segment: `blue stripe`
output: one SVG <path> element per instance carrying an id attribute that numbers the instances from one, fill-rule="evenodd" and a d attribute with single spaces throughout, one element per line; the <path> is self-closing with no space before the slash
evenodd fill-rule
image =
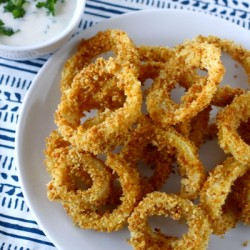
<path id="1" fill-rule="evenodd" d="M 120 5 L 112 3 L 108 3 L 107 1 L 103 2 L 105 1 L 92 0 L 87 2 L 99 3 L 107 6 L 110 6 L 123 9 L 126 10 L 138 10 L 138 8 L 135 8 L 127 6 Z M 105 7 L 104 9 L 100 8 L 100 10 L 105 10 Z M 87 7 L 87 4 L 86 5 Z"/>
<path id="2" fill-rule="evenodd" d="M 92 12 L 85 11 L 85 14 L 90 14 L 88 15 L 96 16 L 104 18 L 108 19 L 106 18 L 110 18 L 110 16 L 107 16 L 95 13 L 90 13 Z"/>
<path id="3" fill-rule="evenodd" d="M 13 146 L 9 146 L 1 144 L 0 143 L 0 147 L 10 149 L 15 149 L 15 147 Z"/>
<path id="4" fill-rule="evenodd" d="M 0 226 L 11 229 L 13 229 L 25 232 L 37 234 L 42 236 L 46 236 L 45 235 L 42 230 L 36 228 L 32 228 L 26 227 L 16 224 L 14 224 L 6 222 L 0 221 Z"/>
<path id="5" fill-rule="evenodd" d="M 10 216 L 3 214 L 0 213 L 0 217 L 1 217 L 14 220 L 23 222 L 28 223 L 34 224 L 37 225 L 36 221 L 24 219 L 22 218 Z"/>
<path id="6" fill-rule="evenodd" d="M 138 10 L 138 8 L 136 8 L 125 6 L 120 5 L 106 2 L 107 1 L 103 2 L 105 1 L 94 0 L 90 0 L 87 2 L 92 2 L 99 3 L 109 6 L 121 8 L 129 10 Z"/>
<path id="7" fill-rule="evenodd" d="M 1 130 L 6 132 L 15 133 L 15 130 L 14 130 L 3 128 L 0 127 L 0 131 Z"/>
<path id="8" fill-rule="evenodd" d="M 30 73 L 35 74 L 39 71 L 29 70 L 24 68 L 16 67 L 18 66 L 13 66 L 1 63 L 0 62 L 0 66 L 1 66 L 17 70 L 24 71 Z"/>
<path id="9" fill-rule="evenodd" d="M 15 142 L 15 138 L 14 137 L 10 137 L 5 135 L 0 135 L 0 140 L 8 141 L 11 142 Z"/>
<path id="10" fill-rule="evenodd" d="M 42 244 L 54 247 L 54 245 L 52 243 L 40 240 L 39 240 L 32 238 L 18 235 L 12 234 L 2 231 L 0 231 L 0 233 L 2 233 L 4 235 L 20 239 L 28 240 L 31 241 Z"/>
<path id="11" fill-rule="evenodd" d="M 35 60 L 40 61 L 44 64 L 48 59 L 48 57 L 44 58 L 38 58 Z"/>
<path id="12" fill-rule="evenodd" d="M 107 9 L 104 7 L 89 5 L 91 4 L 86 4 L 86 7 L 89 8 L 96 10 L 102 10 L 100 11 L 108 12 L 116 14 L 123 14 L 124 12 L 113 9 Z"/>
<path id="13" fill-rule="evenodd" d="M 46 60 L 40 63 L 37 63 L 33 61 L 18 61 L 19 64 L 22 64 L 30 66 L 38 67 L 40 69 L 46 61 Z"/>

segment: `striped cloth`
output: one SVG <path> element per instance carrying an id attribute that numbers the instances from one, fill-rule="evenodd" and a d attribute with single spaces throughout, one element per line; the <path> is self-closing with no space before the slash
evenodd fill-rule
<path id="1" fill-rule="evenodd" d="M 56 249 L 39 227 L 26 204 L 20 186 L 17 174 L 14 156 L 15 148 L 15 133 L 21 104 L 22 104 L 24 97 L 32 83 L 34 77 L 50 56 L 45 56 L 34 60 L 24 61 L 13 61 L 0 58 L 0 250 L 23 250 Z M 82 20 L 78 28 L 77 33 L 105 19 L 110 18 L 124 13 L 143 9 L 160 8 L 182 9 L 198 11 L 221 17 L 237 24 L 247 29 L 250 29 L 250 5 L 248 0 L 148 0 L 86 0 L 86 8 Z"/>

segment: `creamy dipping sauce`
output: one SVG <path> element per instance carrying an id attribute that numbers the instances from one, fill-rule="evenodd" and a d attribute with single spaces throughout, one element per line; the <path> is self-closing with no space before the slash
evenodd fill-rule
<path id="1" fill-rule="evenodd" d="M 14 19 L 11 13 L 6 13 L 3 8 L 4 4 L 0 4 L 0 19 L 4 22 L 4 26 L 12 28 L 15 31 L 20 30 L 11 36 L 0 35 L 0 44 L 11 46 L 23 46 L 36 45 L 41 43 L 52 39 L 64 30 L 65 30 L 74 14 L 76 7 L 76 0 L 65 0 L 63 1 L 57 1 L 56 7 L 56 11 L 55 16 L 49 15 L 47 13 L 47 9 L 43 8 L 38 9 L 35 5 L 37 4 L 37 1 L 27 1 L 24 6 L 26 13 L 23 18 L 18 18 Z"/>

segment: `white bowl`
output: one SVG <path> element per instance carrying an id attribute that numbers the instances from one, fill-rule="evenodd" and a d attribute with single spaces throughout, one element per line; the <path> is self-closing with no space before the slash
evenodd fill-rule
<path id="1" fill-rule="evenodd" d="M 63 45 L 63 44 L 69 40 L 72 35 L 79 24 L 83 14 L 85 6 L 85 0 L 67 0 L 70 1 L 76 1 L 75 9 L 73 14 L 72 12 L 72 17 L 69 22 L 62 31 L 47 41 L 37 43 L 33 45 L 28 45 L 14 46 L 10 45 L 0 44 L 0 57 L 7 59 L 14 60 L 26 60 L 30 59 L 49 54 L 53 52 Z M 36 28 L 36 24 L 34 24 L 34 29 Z"/>

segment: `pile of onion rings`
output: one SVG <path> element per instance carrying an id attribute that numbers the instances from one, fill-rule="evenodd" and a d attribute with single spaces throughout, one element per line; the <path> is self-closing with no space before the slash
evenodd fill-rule
<path id="1" fill-rule="evenodd" d="M 137 46 L 123 30 L 110 29 L 99 33 L 88 39 L 81 41 L 75 54 L 68 58 L 63 67 L 61 77 L 61 99 L 55 112 L 55 123 L 58 127 L 46 138 L 45 155 L 45 164 L 51 179 L 47 186 L 48 200 L 60 202 L 76 226 L 88 230 L 107 232 L 117 231 L 127 226 L 131 233 L 129 242 L 134 249 L 207 249 L 211 234 L 222 235 L 234 227 L 240 222 L 250 225 L 250 128 L 250 90 L 221 85 L 226 69 L 222 59 L 222 53 L 226 53 L 235 61 L 241 65 L 250 80 L 250 52 L 234 42 L 212 36 L 199 36 L 170 48 L 161 46 Z M 148 221 L 148 216 L 163 216 L 177 220 L 184 219 L 188 227 L 187 233 L 178 238 L 150 228 Z M 198 152 L 204 143 L 213 138 L 217 139 L 219 145 L 226 155 L 226 159 L 208 170 L 201 160 Z M 179 176 L 179 191 L 168 193 L 164 189 L 174 174 Z M 183 88 L 179 102 L 172 98 L 172 89 Z"/>

